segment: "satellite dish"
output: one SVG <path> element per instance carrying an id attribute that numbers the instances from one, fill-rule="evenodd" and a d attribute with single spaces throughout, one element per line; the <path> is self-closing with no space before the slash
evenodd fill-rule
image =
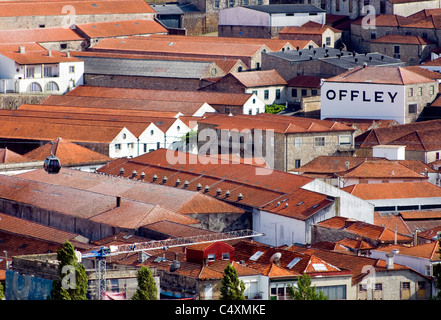
<path id="1" fill-rule="evenodd" d="M 276 252 L 278 253 L 273 254 L 270 259 L 271 264 L 272 263 L 277 260 L 281 260 L 280 259 L 282 255 L 280 252 Z"/>
<path id="2" fill-rule="evenodd" d="M 174 261 L 170 267 L 170 272 L 174 272 L 178 270 L 180 267 L 180 262 L 176 260 L 174 260 Z"/>

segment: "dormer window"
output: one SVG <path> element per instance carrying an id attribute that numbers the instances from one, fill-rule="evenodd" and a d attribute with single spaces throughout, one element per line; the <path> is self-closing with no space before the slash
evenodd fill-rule
<path id="1" fill-rule="evenodd" d="M 207 259 L 208 257 L 208 262 L 214 262 L 215 260 L 215 256 L 216 258 L 215 254 L 208 254 Z"/>

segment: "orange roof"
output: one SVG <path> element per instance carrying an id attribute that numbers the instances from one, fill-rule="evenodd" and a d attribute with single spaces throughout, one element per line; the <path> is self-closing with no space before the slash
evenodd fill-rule
<path id="1" fill-rule="evenodd" d="M 386 213 L 374 212 L 374 223 L 375 225 L 384 227 L 390 229 L 388 230 L 393 230 L 397 229 L 397 232 L 401 234 L 410 235 L 412 232 L 407 225 L 403 220 L 403 218 L 399 215 L 391 214 Z"/>
<path id="2" fill-rule="evenodd" d="M 99 163 L 109 162 L 111 159 L 108 157 L 84 147 L 66 140 L 58 138 L 51 142 L 55 144 L 48 143 L 29 152 L 24 155 L 31 160 L 38 161 L 42 161 L 46 159 L 51 153 L 51 146 L 53 154 L 60 160 L 62 165 L 67 165 Z"/>
<path id="3" fill-rule="evenodd" d="M 6 44 L 7 43 L 19 43 L 32 42 L 41 43 L 48 42 L 71 41 L 84 41 L 84 39 L 76 33 L 73 29 L 67 28 L 47 28 L 25 29 L 7 30 L 3 30 L 0 34 L 0 43 Z"/>
<path id="4" fill-rule="evenodd" d="M 441 150 L 441 140 L 439 139 L 441 132 L 441 128 L 430 130 L 417 130 L 410 133 L 392 141 L 387 144 L 390 145 L 406 145 L 406 150 L 421 151 L 425 151 L 423 152 Z"/>
<path id="5" fill-rule="evenodd" d="M 415 19 L 411 19 L 411 18 L 393 14 L 391 15 L 381 14 L 383 15 L 379 15 L 375 16 L 375 25 L 378 26 L 390 26 L 395 27 L 400 26 L 404 26 L 415 21 Z M 365 17 L 360 17 L 358 18 L 352 22 L 352 24 L 359 25 L 363 24 L 363 18 Z"/>
<path id="6" fill-rule="evenodd" d="M 54 64 L 62 62 L 81 62 L 82 60 L 68 55 L 68 54 L 53 50 L 29 51 L 25 51 L 24 53 L 20 53 L 17 46 L 17 50 L 13 51 L 0 51 L 0 54 L 7 57 L 12 60 L 21 65 L 44 64 Z"/>
<path id="7" fill-rule="evenodd" d="M 418 83 L 434 82 L 434 80 L 420 75 L 404 67 L 382 67 L 381 72 L 379 72 L 379 67 L 371 66 L 364 67 L 360 66 L 331 78 L 326 79 L 325 81 L 333 82 L 354 83 L 364 83 L 389 84 L 395 84 L 402 85 Z"/>
<path id="8" fill-rule="evenodd" d="M 0 2 L 0 17 L 7 17 L 34 16 L 40 16 L 63 15 L 63 8 L 67 6 L 73 6 L 75 10 L 75 15 L 88 15 L 111 14 L 145 13 L 156 13 L 145 1 L 139 0 L 81 0 L 57 1 L 28 1 L 14 1 Z"/>
<path id="9" fill-rule="evenodd" d="M 138 20 L 115 21 L 107 22 L 99 22 L 83 24 L 77 24 L 76 27 L 88 37 L 91 38 L 99 38 L 108 37 L 127 36 L 160 33 L 166 33 L 169 31 L 159 23 L 153 20 L 143 20 Z"/>
<path id="10" fill-rule="evenodd" d="M 280 75 L 277 71 L 273 69 L 273 70 L 243 72 L 230 73 L 230 75 L 237 79 L 241 83 L 246 87 L 250 88 L 251 87 L 260 87 L 269 86 L 286 85 L 286 82 Z"/>
<path id="11" fill-rule="evenodd" d="M 408 247 L 409 246 L 396 245 L 392 245 L 385 247 L 381 248 L 377 248 L 376 250 L 386 252 L 392 252 L 392 250 L 397 249 L 399 255 L 404 255 L 429 259 L 433 261 L 440 261 L 439 250 L 439 245 L 438 241 L 435 241 L 425 244 Z"/>
<path id="12" fill-rule="evenodd" d="M 339 30 L 330 26 L 322 24 L 317 23 L 313 21 L 309 21 L 301 26 L 291 26 L 285 27 L 278 33 L 283 34 L 323 34 L 326 30 L 330 29 L 331 30 L 335 33 L 341 33 L 341 30 Z"/>
<path id="13" fill-rule="evenodd" d="M 434 44 L 434 42 L 419 36 L 405 35 L 386 35 L 384 36 L 371 41 L 371 43 L 387 43 L 417 45 L 423 45 Z"/>
<path id="14" fill-rule="evenodd" d="M 343 188 L 343 190 L 364 200 L 385 199 L 419 198 L 424 198 L 441 197 L 441 188 L 429 182 L 405 182 L 401 183 L 398 182 L 394 183 L 366 184 L 358 184 Z"/>
<path id="15" fill-rule="evenodd" d="M 4 164 L 9 163 L 18 163 L 31 161 L 31 160 L 27 158 L 27 157 L 14 152 L 6 148 L 0 148 L 0 163 Z"/>

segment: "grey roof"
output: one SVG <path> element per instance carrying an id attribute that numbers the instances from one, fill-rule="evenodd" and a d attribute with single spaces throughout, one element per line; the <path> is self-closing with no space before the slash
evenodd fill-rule
<path id="1" fill-rule="evenodd" d="M 265 12 L 270 14 L 283 13 L 299 13 L 320 12 L 324 12 L 326 11 L 314 5 L 310 4 L 275 4 L 271 5 L 261 5 L 243 6 L 246 8 L 259 11 Z"/>
<path id="2" fill-rule="evenodd" d="M 265 54 L 277 57 L 292 62 L 301 62 L 311 60 L 318 60 L 348 69 L 352 68 L 356 66 L 361 66 L 364 62 L 368 65 L 404 65 L 403 61 L 378 53 L 356 54 L 346 51 L 341 51 L 338 49 L 327 47 L 326 48 L 321 47 L 315 48 L 296 50 L 292 50 L 281 52 L 275 52 L 265 53 Z"/>
<path id="3" fill-rule="evenodd" d="M 159 15 L 181 15 L 185 12 L 176 4 L 150 4 L 150 5 L 154 11 L 155 10 Z"/>
<path id="4" fill-rule="evenodd" d="M 84 61 L 84 73 L 89 74 L 118 75 L 137 76 L 163 77 L 170 78 L 201 79 L 202 77 L 213 63 L 211 62 L 187 61 L 161 60 L 128 59 L 120 58 L 94 57 L 79 56 L 79 58 Z"/>

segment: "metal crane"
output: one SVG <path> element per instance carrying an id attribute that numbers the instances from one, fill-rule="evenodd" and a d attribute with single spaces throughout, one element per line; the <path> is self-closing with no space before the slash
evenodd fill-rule
<path id="1" fill-rule="evenodd" d="M 264 236 L 264 234 L 247 229 L 242 230 L 232 231 L 220 233 L 212 233 L 208 234 L 177 238 L 162 240 L 155 240 L 144 242 L 118 245 L 102 246 L 94 250 L 87 252 L 81 254 L 81 258 L 95 258 L 96 260 L 97 286 L 99 299 L 101 299 L 102 292 L 106 291 L 106 257 L 127 253 L 131 253 L 149 250 L 161 249 L 166 250 L 171 247 L 188 246 L 188 245 L 221 241 L 241 239 L 260 236 Z"/>

